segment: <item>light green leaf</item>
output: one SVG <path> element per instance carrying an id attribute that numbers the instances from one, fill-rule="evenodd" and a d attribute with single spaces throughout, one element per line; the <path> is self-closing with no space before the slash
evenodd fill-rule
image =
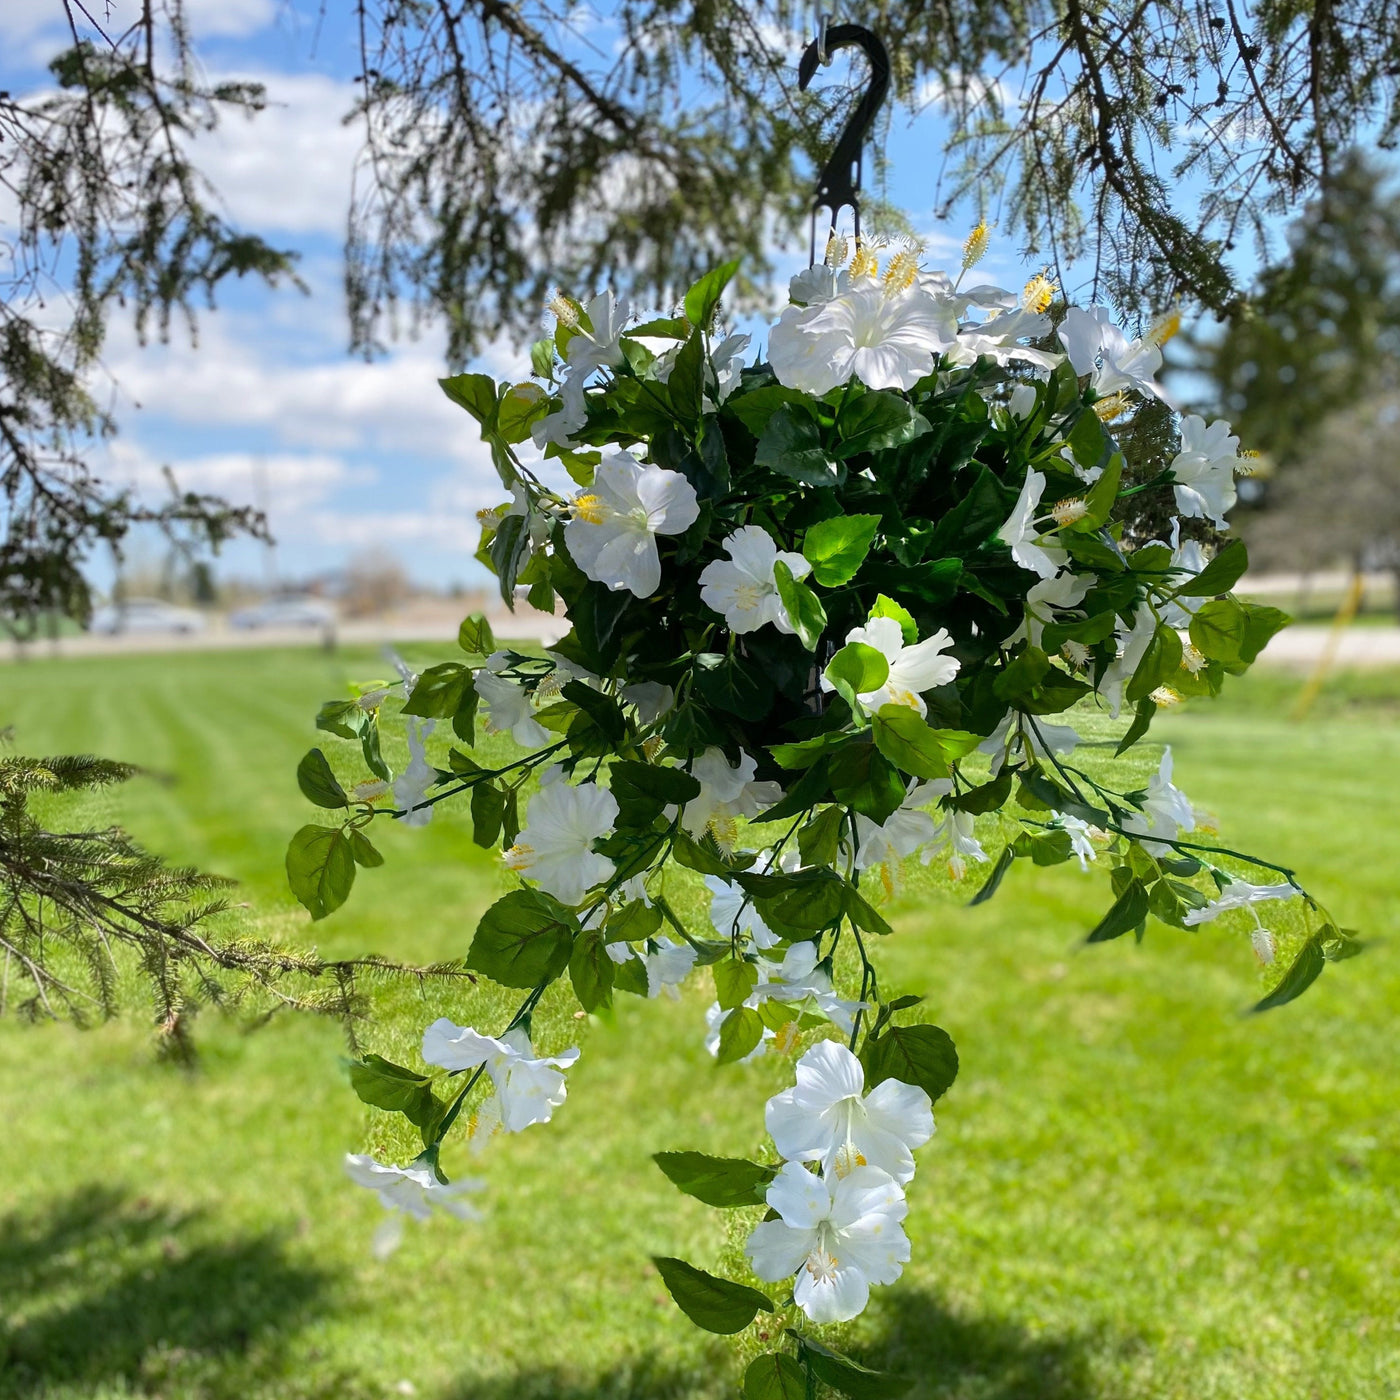
<path id="1" fill-rule="evenodd" d="M 910 646 L 918 642 L 919 638 L 917 624 L 911 613 L 899 603 L 882 593 L 878 595 L 876 601 L 869 614 L 869 618 L 890 617 L 899 622 L 904 645 Z"/>
<path id="2" fill-rule="evenodd" d="M 885 704 L 872 719 L 872 736 L 880 752 L 901 771 L 923 779 L 947 778 L 951 770 L 937 736 L 917 710 L 905 705 Z"/>
<path id="3" fill-rule="evenodd" d="M 466 653 L 486 656 L 496 651 L 496 642 L 490 624 L 483 614 L 476 611 L 463 620 L 459 627 L 458 638 L 459 647 Z"/>
<path id="4" fill-rule="evenodd" d="M 838 651 L 826 668 L 824 674 L 855 713 L 859 709 L 859 694 L 874 692 L 884 685 L 889 675 L 889 661 L 878 649 L 859 642 L 847 644 Z"/>
<path id="5" fill-rule="evenodd" d="M 731 956 L 714 964 L 711 969 L 714 977 L 717 1001 L 722 1009 L 729 1010 L 741 1006 L 757 985 L 758 969 L 754 963 Z"/>
<path id="6" fill-rule="evenodd" d="M 789 620 L 803 644 L 810 651 L 815 651 L 826 624 L 825 610 L 814 592 L 804 583 L 795 579 L 789 567 L 781 558 L 774 563 L 775 582 Z"/>
<path id="7" fill-rule="evenodd" d="M 755 1009 L 741 1006 L 730 1011 L 721 1024 L 718 1049 L 716 1059 L 719 1064 L 732 1063 L 741 1060 L 756 1048 L 762 1039 L 763 1023 Z"/>
<path id="8" fill-rule="evenodd" d="M 693 326 L 708 330 L 711 317 L 722 296 L 724 289 L 738 270 L 741 260 L 736 258 L 708 272 L 689 288 L 685 295 L 683 305 L 686 318 Z"/>
<path id="9" fill-rule="evenodd" d="M 812 575 L 816 582 L 826 587 L 842 586 L 854 577 L 867 556 L 881 520 L 878 515 L 841 515 L 817 523 L 809 528 L 804 536 L 802 554 L 813 566 Z"/>
<path id="10" fill-rule="evenodd" d="M 314 920 L 320 920 L 343 904 L 353 886 L 356 870 L 351 845 L 340 828 L 306 825 L 294 834 L 289 844 L 285 863 L 289 886 L 296 897 L 308 910 Z"/>
<path id="11" fill-rule="evenodd" d="M 1239 661 L 1246 635 L 1247 619 L 1243 606 L 1233 598 L 1219 598 L 1205 603 L 1192 617 L 1189 628 L 1190 641 L 1208 658 L 1228 663 Z"/>

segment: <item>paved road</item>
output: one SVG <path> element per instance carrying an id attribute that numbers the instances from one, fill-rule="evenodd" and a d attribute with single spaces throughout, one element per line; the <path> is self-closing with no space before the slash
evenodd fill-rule
<path id="1" fill-rule="evenodd" d="M 249 648 L 316 645 L 318 634 L 296 629 L 237 631 L 217 627 L 193 636 L 81 636 L 17 647 L 0 647 L 0 662 L 7 660 Z M 441 617 L 347 622 L 337 628 L 336 641 L 345 645 L 375 645 L 385 643 L 455 641 L 457 630 L 456 614 Z M 1336 670 L 1400 667 L 1400 626 L 1362 625 L 1349 628 L 1340 637 L 1334 662 Z M 1259 663 L 1305 670 L 1316 664 L 1329 640 L 1331 627 L 1298 624 L 1273 637 Z M 563 619 L 521 608 L 515 615 L 503 613 L 490 619 L 497 637 L 551 643 L 568 630 Z"/>

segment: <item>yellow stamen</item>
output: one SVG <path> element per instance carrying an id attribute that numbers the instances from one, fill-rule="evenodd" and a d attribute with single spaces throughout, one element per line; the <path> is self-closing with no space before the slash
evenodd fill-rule
<path id="1" fill-rule="evenodd" d="M 1158 347 L 1164 346 L 1179 332 L 1182 320 L 1180 309 L 1173 307 L 1156 318 L 1145 339 Z"/>
<path id="2" fill-rule="evenodd" d="M 838 1178 L 843 1178 L 856 1168 L 867 1165 L 867 1159 L 848 1140 L 838 1151 L 833 1162 L 833 1168 Z"/>
<path id="3" fill-rule="evenodd" d="M 794 1049 L 800 1035 L 799 1023 L 795 1020 L 786 1023 L 775 1033 L 774 1048 L 778 1053 L 786 1055 Z"/>
<path id="4" fill-rule="evenodd" d="M 1061 653 L 1075 670 L 1080 669 L 1087 664 L 1091 653 L 1089 647 L 1074 639 L 1067 639 L 1061 649 Z"/>
<path id="5" fill-rule="evenodd" d="M 572 506 L 576 518 L 594 525 L 602 524 L 608 515 L 608 508 L 596 494 L 586 493 L 575 498 Z"/>
<path id="6" fill-rule="evenodd" d="M 828 239 L 824 256 L 824 266 L 835 269 L 844 265 L 850 253 L 850 244 L 845 235 L 833 233 Z"/>
<path id="7" fill-rule="evenodd" d="M 555 292 L 547 304 L 547 310 L 554 315 L 558 323 L 569 328 L 577 327 L 579 320 L 579 309 L 561 292 Z"/>
<path id="8" fill-rule="evenodd" d="M 1089 509 L 1085 500 L 1080 497 L 1064 498 L 1052 507 L 1051 514 L 1058 526 L 1067 526 L 1084 518 L 1087 514 Z"/>
<path id="9" fill-rule="evenodd" d="M 1234 465 L 1234 471 L 1237 476 L 1248 477 L 1268 474 L 1268 465 L 1262 453 L 1257 449 L 1244 449 L 1239 452 L 1238 457 Z"/>
<path id="10" fill-rule="evenodd" d="M 727 851 L 732 849 L 737 838 L 737 823 L 733 817 L 726 815 L 721 815 L 710 818 L 707 829 L 721 849 Z"/>
<path id="11" fill-rule="evenodd" d="M 852 280 L 866 279 L 875 280 L 879 274 L 878 256 L 875 246 L 868 240 L 860 238 L 857 242 L 849 270 L 849 274 Z"/>
<path id="12" fill-rule="evenodd" d="M 1129 412 L 1131 408 L 1131 402 L 1126 392 L 1121 390 L 1095 401 L 1093 407 L 1096 414 L 1104 423 L 1113 421 Z"/>
<path id="13" fill-rule="evenodd" d="M 969 234 L 963 246 L 962 265 L 964 270 L 969 269 L 982 259 L 989 247 L 991 227 L 982 219 Z"/>
<path id="14" fill-rule="evenodd" d="M 905 291 L 916 282 L 919 272 L 918 253 L 909 249 L 896 254 L 891 260 L 884 275 L 884 286 L 887 293 L 896 293 Z"/>
<path id="15" fill-rule="evenodd" d="M 1207 658 L 1195 645 L 1188 642 L 1183 648 L 1182 660 L 1180 664 L 1181 668 L 1193 675 L 1197 674 L 1207 665 Z"/>
<path id="16" fill-rule="evenodd" d="M 1051 305 L 1058 287 L 1056 282 L 1049 277 L 1046 271 L 1041 271 L 1028 280 L 1023 288 L 1022 299 L 1022 307 L 1027 312 L 1041 314 L 1047 311 Z"/>
<path id="17" fill-rule="evenodd" d="M 1175 690 L 1168 686 L 1164 685 L 1158 687 L 1151 692 L 1149 698 L 1160 708 L 1168 708 L 1183 703 L 1183 697 Z"/>

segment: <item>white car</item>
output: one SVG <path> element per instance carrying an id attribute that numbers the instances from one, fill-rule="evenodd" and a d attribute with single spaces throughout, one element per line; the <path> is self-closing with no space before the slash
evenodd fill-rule
<path id="1" fill-rule="evenodd" d="M 190 635 L 204 631 L 206 623 L 202 614 L 192 609 L 180 607 L 158 599 L 132 598 L 95 610 L 90 626 L 91 633 L 111 635 L 140 634 L 171 634 Z"/>
<path id="2" fill-rule="evenodd" d="M 229 618 L 230 626 L 239 629 L 282 628 L 313 628 L 325 630 L 334 627 L 337 617 L 335 610 L 322 600 L 311 597 L 290 597 L 279 599 L 270 599 L 259 605 L 234 611 Z"/>

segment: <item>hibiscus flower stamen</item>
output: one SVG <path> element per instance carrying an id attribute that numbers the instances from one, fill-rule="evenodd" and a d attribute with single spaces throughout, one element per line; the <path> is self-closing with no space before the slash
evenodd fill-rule
<path id="1" fill-rule="evenodd" d="M 1088 512 L 1087 502 L 1082 497 L 1073 497 L 1060 500 L 1052 507 L 1051 515 L 1057 525 L 1063 527 L 1074 523 L 1084 518 Z"/>
<path id="2" fill-rule="evenodd" d="M 579 320 L 579 310 L 562 292 L 556 291 L 547 302 L 547 309 L 556 319 L 559 325 L 567 327 L 571 329 L 577 327 Z"/>
<path id="3" fill-rule="evenodd" d="M 824 265 L 829 268 L 838 269 L 844 265 L 850 253 L 850 243 L 845 235 L 833 233 L 827 241 L 824 257 Z"/>
<path id="4" fill-rule="evenodd" d="M 895 294 L 904 292 L 916 282 L 919 274 L 919 265 L 918 254 L 911 250 L 904 250 L 895 255 L 890 261 L 884 275 L 883 282 L 887 294 Z"/>
<path id="5" fill-rule="evenodd" d="M 877 279 L 879 272 L 878 253 L 876 247 L 870 240 L 861 239 L 856 242 L 855 250 L 848 273 L 853 281 L 864 279 L 873 280 Z"/>
<path id="6" fill-rule="evenodd" d="M 572 504 L 575 518 L 580 519 L 592 525 L 601 525 L 607 517 L 608 508 L 596 494 L 588 493 L 577 497 Z"/>
<path id="7" fill-rule="evenodd" d="M 1074 639 L 1067 639 L 1061 649 L 1061 653 L 1075 670 L 1082 669 L 1087 663 L 1091 654 L 1088 646 Z"/>
<path id="8" fill-rule="evenodd" d="M 1160 348 L 1173 338 L 1180 330 L 1182 319 L 1180 309 L 1173 307 L 1157 317 L 1144 339 L 1148 342 Z"/>
<path id="9" fill-rule="evenodd" d="M 1188 642 L 1184 645 L 1182 659 L 1180 664 L 1182 669 L 1193 675 L 1197 674 L 1207 665 L 1207 659 L 1201 651 L 1193 644 Z"/>
<path id="10" fill-rule="evenodd" d="M 989 246 L 991 228 L 982 218 L 967 237 L 963 246 L 962 261 L 962 269 L 968 270 L 983 258 Z"/>
<path id="11" fill-rule="evenodd" d="M 1131 402 L 1126 392 L 1119 390 L 1096 401 L 1093 406 L 1095 412 L 1102 422 L 1112 422 L 1128 413 L 1131 408 Z"/>
<path id="12" fill-rule="evenodd" d="M 1047 270 L 1042 270 L 1027 281 L 1023 289 L 1021 303 L 1024 311 L 1034 314 L 1042 314 L 1049 310 L 1058 287 L 1057 283 L 1049 277 Z"/>
<path id="13" fill-rule="evenodd" d="M 1149 698 L 1155 703 L 1158 708 L 1169 708 L 1184 702 L 1181 694 L 1169 686 L 1164 685 L 1158 687 L 1151 692 Z"/>

